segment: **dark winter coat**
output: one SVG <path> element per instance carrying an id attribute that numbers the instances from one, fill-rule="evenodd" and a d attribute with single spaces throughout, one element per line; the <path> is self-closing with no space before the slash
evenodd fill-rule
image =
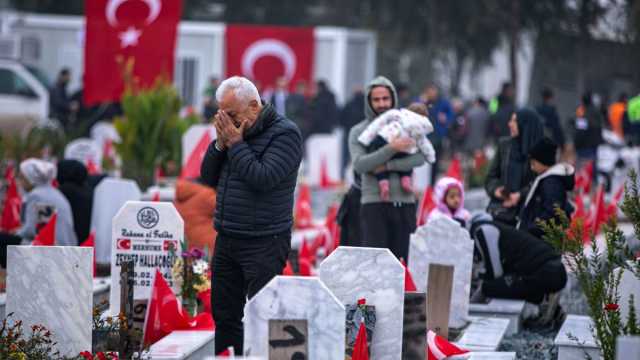
<path id="1" fill-rule="evenodd" d="M 80 162 L 76 160 L 63 160 L 58 163 L 57 180 L 59 184 L 58 188 L 70 204 L 73 217 L 74 230 L 76 234 L 78 242 L 82 243 L 89 235 L 90 231 L 93 197 L 93 190 L 88 182 L 88 173 L 86 167 Z"/>
<path id="2" fill-rule="evenodd" d="M 576 117 L 574 121 L 574 145 L 576 150 L 589 149 L 596 149 L 603 141 L 602 136 L 603 116 L 596 107 L 592 105 L 582 106 L 578 109 Z"/>
<path id="3" fill-rule="evenodd" d="M 533 110 L 523 109 L 516 112 L 519 134 L 517 138 L 506 137 L 499 140 L 498 149 L 489 169 L 485 183 L 485 188 L 491 200 L 487 210 L 496 220 L 515 225 L 517 216 L 520 209 L 519 205 L 509 208 L 502 207 L 503 199 L 495 198 L 495 190 L 502 186 L 505 188 L 505 194 L 519 192 L 522 200 L 526 195 L 530 185 L 536 175 L 531 171 L 528 158 L 529 151 L 544 135 L 542 124 L 538 115 Z"/>
<path id="4" fill-rule="evenodd" d="M 471 228 L 471 235 L 476 243 L 476 251 L 481 253 L 485 261 L 486 273 L 487 278 L 497 278 L 509 274 L 527 275 L 535 272 L 546 262 L 560 258 L 560 256 L 549 243 L 528 233 L 494 221 L 485 220 L 481 221 L 473 221 Z"/>
<path id="5" fill-rule="evenodd" d="M 574 187 L 574 168 L 568 164 L 561 163 L 555 165 L 545 172 L 536 178 L 526 199 L 523 205 L 519 220 L 518 229 L 528 232 L 537 237 L 541 238 L 543 234 L 541 227 L 537 224 L 537 220 L 546 221 L 553 219 L 559 220 L 556 211 L 556 207 L 562 209 L 569 218 L 573 210 L 568 200 L 567 192 L 572 191 Z"/>
<path id="6" fill-rule="evenodd" d="M 338 112 L 334 94 L 327 89 L 319 91 L 317 95 L 312 99 L 310 107 L 311 115 L 311 134 L 320 133 L 331 133 L 333 129 L 337 126 L 338 120 Z"/>
<path id="7" fill-rule="evenodd" d="M 542 104 L 535 109 L 539 113 L 543 120 L 545 132 L 560 148 L 564 147 L 566 140 L 565 136 L 556 107 L 548 104 Z"/>
<path id="8" fill-rule="evenodd" d="M 277 113 L 271 105 L 265 104 L 255 124 L 247 130 L 242 141 L 225 151 L 218 151 L 215 147 L 215 140 L 210 144 L 201 166 L 201 176 L 204 182 L 217 190 L 217 199 L 214 224 L 218 233 L 234 238 L 255 238 L 290 233 L 293 223 L 292 213 L 297 175 L 302 156 L 302 139 L 299 129 L 292 121 Z"/>

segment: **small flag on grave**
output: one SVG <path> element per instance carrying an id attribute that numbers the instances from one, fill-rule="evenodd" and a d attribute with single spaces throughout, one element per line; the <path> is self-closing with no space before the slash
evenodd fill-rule
<path id="1" fill-rule="evenodd" d="M 467 354 L 470 351 L 463 349 L 461 349 L 439 336 L 434 332 L 429 330 L 427 334 L 427 344 L 428 360 L 441 360 L 449 358 L 450 356 Z"/>
<path id="2" fill-rule="evenodd" d="M 305 183 L 301 183 L 299 188 L 299 192 L 295 207 L 295 227 L 298 229 L 304 229 L 312 227 L 311 193 L 309 185 Z"/>
<path id="3" fill-rule="evenodd" d="M 143 343 L 150 345 L 154 343 L 174 330 L 212 330 L 216 327 L 210 313 L 202 313 L 193 318 L 184 312 L 175 295 L 160 272 L 156 269 L 154 284 L 149 302 L 144 329 L 144 338 Z"/>
<path id="4" fill-rule="evenodd" d="M 55 238 L 57 217 L 57 213 L 54 212 L 49 220 L 40 230 L 37 234 L 32 243 L 33 246 L 51 246 L 55 245 Z"/>
<path id="5" fill-rule="evenodd" d="M 359 327 L 358 333 L 356 339 L 351 359 L 354 360 L 368 360 L 369 358 L 367 343 L 367 337 L 366 328 L 364 322 L 364 318 Z"/>
<path id="6" fill-rule="evenodd" d="M 20 217 L 21 198 L 18 191 L 13 167 L 9 166 L 5 173 L 5 180 L 7 184 L 2 214 L 0 221 L 0 230 L 11 232 L 21 226 Z"/>
<path id="7" fill-rule="evenodd" d="M 401 263 L 405 270 L 405 292 L 413 292 L 417 291 L 417 289 L 410 272 L 407 267 L 404 259 L 401 259 Z"/>

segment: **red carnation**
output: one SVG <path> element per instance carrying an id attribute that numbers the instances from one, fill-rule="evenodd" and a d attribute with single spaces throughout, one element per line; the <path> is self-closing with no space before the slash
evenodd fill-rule
<path id="1" fill-rule="evenodd" d="M 608 305 L 607 303 L 604 309 L 608 311 L 614 311 L 618 310 L 619 306 L 618 304 L 613 303 L 609 303 Z"/>

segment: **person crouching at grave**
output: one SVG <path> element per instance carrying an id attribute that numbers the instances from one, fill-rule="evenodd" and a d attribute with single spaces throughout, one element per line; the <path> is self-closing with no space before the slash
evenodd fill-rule
<path id="1" fill-rule="evenodd" d="M 434 163 L 436 154 L 434 148 L 426 136 L 433 132 L 433 127 L 427 117 L 409 109 L 391 109 L 380 115 L 370 123 L 358 137 L 358 141 L 362 144 L 366 146 L 369 152 L 373 152 L 384 147 L 393 139 L 403 137 L 411 138 L 416 144 L 405 151 L 397 152 L 390 159 L 400 159 L 405 158 L 420 151 L 429 163 Z M 402 190 L 408 193 L 413 193 L 412 178 L 412 169 L 407 171 L 392 171 L 387 169 L 386 171 L 375 173 L 378 184 L 381 199 L 385 201 L 389 201 L 390 189 L 390 185 L 389 178 L 391 173 L 394 172 L 399 176 Z"/>
<path id="2" fill-rule="evenodd" d="M 218 138 L 209 145 L 201 165 L 201 177 L 204 182 L 218 191 L 214 223 L 217 235 L 212 263 L 212 310 L 216 325 L 215 350 L 217 354 L 233 346 L 237 355 L 243 353 L 243 310 L 247 298 L 251 298 L 275 276 L 281 274 L 285 266 L 290 247 L 293 218 L 294 191 L 299 167 L 302 157 L 302 138 L 299 129 L 292 121 L 277 113 L 272 105 L 262 102 L 256 86 L 244 77 L 231 77 L 221 82 L 215 94 L 220 108 L 214 118 Z"/>
<path id="3" fill-rule="evenodd" d="M 460 223 L 462 227 L 466 227 L 466 225 L 469 221 L 471 216 L 469 212 L 463 207 L 464 201 L 464 187 L 460 181 L 451 177 L 444 177 L 437 181 L 434 190 L 434 199 L 437 206 L 429 213 L 428 220 L 436 216 L 446 216 L 451 218 Z"/>
<path id="4" fill-rule="evenodd" d="M 574 189 L 574 167 L 565 163 L 556 164 L 557 148 L 556 144 L 549 138 L 543 138 L 529 151 L 530 165 L 533 172 L 537 175 L 527 196 L 521 211 L 517 228 L 530 233 L 538 238 L 542 238 L 543 231 L 539 223 L 541 221 L 545 222 L 555 218 L 559 222 L 557 208 L 561 209 L 569 219 L 574 209 L 569 203 L 567 193 Z"/>
<path id="5" fill-rule="evenodd" d="M 540 315 L 532 323 L 560 326 L 564 318 L 564 312 L 558 303 L 559 299 L 559 291 L 565 287 L 567 280 L 567 274 L 560 256 L 550 244 L 535 237 L 527 232 L 494 221 L 490 214 L 482 212 L 472 216 L 470 234 L 475 243 L 472 288 L 476 288 L 471 295 L 471 302 L 483 302 L 487 298 L 499 298 L 524 300 L 533 304 L 541 304 L 545 299 L 544 306 L 540 306 Z"/>

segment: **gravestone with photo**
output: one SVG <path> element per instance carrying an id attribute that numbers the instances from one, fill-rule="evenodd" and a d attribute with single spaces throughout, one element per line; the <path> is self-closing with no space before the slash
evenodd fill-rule
<path id="1" fill-rule="evenodd" d="M 44 325 L 52 334 L 52 340 L 56 343 L 54 347 L 64 356 L 77 356 L 81 351 L 90 350 L 92 345 L 92 305 L 93 295 L 92 264 L 93 252 L 91 248 L 83 247 L 33 246 L 9 246 L 7 257 L 7 295 L 6 308 L 7 314 L 13 313 L 10 320 L 23 322 L 23 327 L 29 334 L 33 325 Z"/>
<path id="2" fill-rule="evenodd" d="M 322 262 L 319 269 L 319 277 L 343 304 L 356 304 L 359 299 L 364 298 L 367 304 L 375 307 L 376 321 L 371 347 L 371 359 L 401 359 L 402 351 L 404 300 L 404 269 L 402 265 L 388 249 L 356 247 L 339 247 Z"/>
<path id="3" fill-rule="evenodd" d="M 367 347 L 369 354 L 371 350 L 371 343 L 375 329 L 376 320 L 375 307 L 371 305 L 364 304 L 346 304 L 346 349 L 345 360 L 351 360 L 357 337 L 361 325 L 364 321 L 365 329 L 367 336 Z"/>
<path id="4" fill-rule="evenodd" d="M 184 237 L 184 223 L 173 204 L 165 202 L 150 202 L 128 201 L 113 218 L 111 271 L 112 283 L 110 301 L 110 310 L 111 314 L 117 314 L 120 309 L 120 280 L 121 262 L 128 260 L 134 260 L 133 288 L 134 292 L 134 317 L 144 313 L 141 305 L 150 297 L 152 288 L 154 274 L 156 269 L 160 271 L 169 285 L 173 286 L 171 270 L 176 256 L 180 254 Z"/>
<path id="5" fill-rule="evenodd" d="M 91 228 L 95 233 L 96 262 L 99 264 L 110 264 L 111 260 L 111 256 L 112 242 L 111 238 L 112 232 L 112 222 L 115 215 L 126 202 L 132 200 L 139 200 L 141 196 L 141 192 L 135 181 L 126 179 L 106 178 L 99 183 L 94 191 L 94 197 L 91 218 Z"/>
<path id="6" fill-rule="evenodd" d="M 411 235 L 408 267 L 412 275 L 418 291 L 426 292 L 429 269 L 430 264 L 452 265 L 454 269 L 451 308 L 449 323 L 449 328 L 459 328 L 464 327 L 468 320 L 470 288 L 474 243 L 470 238 L 469 233 L 455 221 L 445 216 L 439 216 L 433 218 L 425 225 L 418 228 L 415 233 Z"/>
<path id="7" fill-rule="evenodd" d="M 325 360 L 343 359 L 345 352 L 345 307 L 318 278 L 290 276 L 276 276 L 246 304 L 244 312 L 244 355 L 266 357 L 270 354 L 269 336 L 270 320 L 306 320 L 307 330 L 306 346 L 308 353 L 308 359 Z M 298 328 L 297 331 L 289 331 L 289 339 L 296 338 L 299 343 L 300 335 L 305 332 Z"/>

